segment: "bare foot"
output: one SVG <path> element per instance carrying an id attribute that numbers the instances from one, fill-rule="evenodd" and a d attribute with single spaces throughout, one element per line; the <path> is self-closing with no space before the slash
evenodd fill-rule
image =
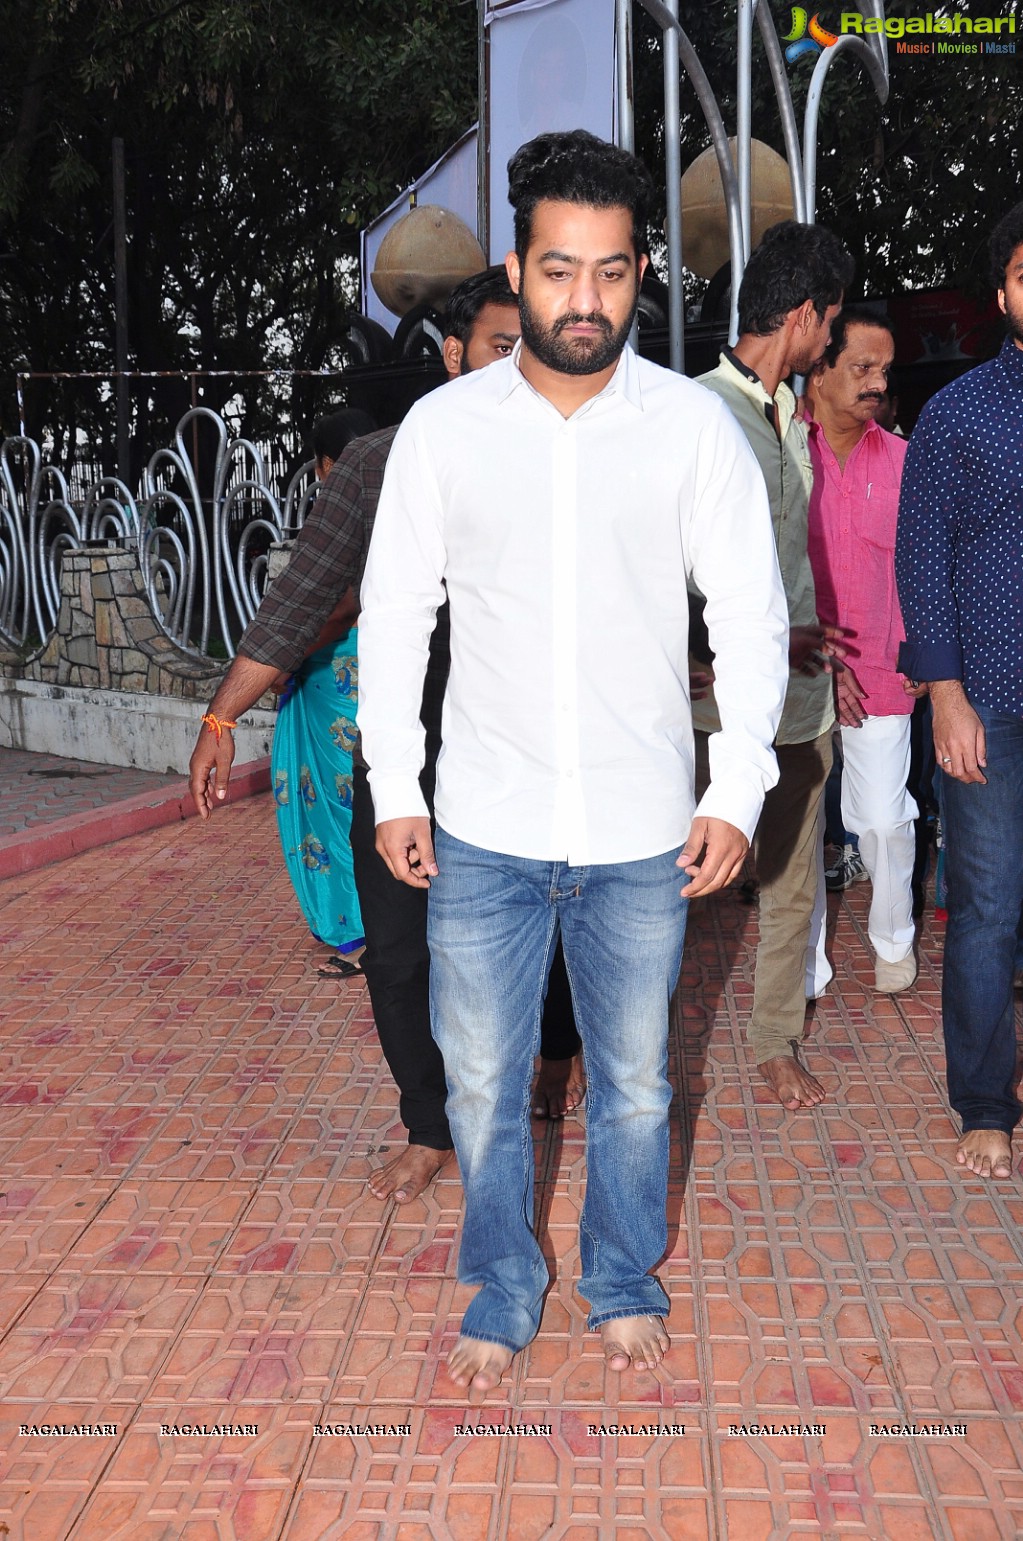
<path id="1" fill-rule="evenodd" d="M 639 1370 L 654 1370 L 671 1345 L 662 1318 L 647 1315 L 613 1319 L 602 1324 L 600 1329 L 608 1367 L 618 1372 L 632 1367 Z"/>
<path id="2" fill-rule="evenodd" d="M 959 1141 L 956 1153 L 956 1162 L 983 1178 L 1007 1179 L 1012 1175 L 1011 1143 L 1008 1135 L 1001 1131 L 982 1129 L 965 1132 Z"/>
<path id="3" fill-rule="evenodd" d="M 381 1200 L 392 1198 L 399 1204 L 409 1203 L 422 1193 L 454 1152 L 449 1149 L 440 1150 L 416 1144 L 409 1144 L 401 1154 L 370 1176 L 368 1186 L 375 1197 Z"/>
<path id="4" fill-rule="evenodd" d="M 582 1055 L 578 1053 L 570 1059 L 541 1059 L 540 1068 L 531 1101 L 531 1111 L 534 1118 L 559 1119 L 580 1106 L 586 1091 L 586 1078 Z"/>
<path id="5" fill-rule="evenodd" d="M 495 1388 L 500 1382 L 513 1357 L 512 1351 L 499 1344 L 460 1336 L 450 1354 L 447 1361 L 448 1373 L 454 1384 L 478 1391 L 485 1391 Z"/>
<path id="6" fill-rule="evenodd" d="M 799 1108 L 816 1106 L 826 1099 L 826 1092 L 819 1082 L 801 1066 L 795 1053 L 788 1055 L 779 1055 L 758 1064 L 758 1068 L 769 1087 L 782 1105 L 793 1111 Z"/>

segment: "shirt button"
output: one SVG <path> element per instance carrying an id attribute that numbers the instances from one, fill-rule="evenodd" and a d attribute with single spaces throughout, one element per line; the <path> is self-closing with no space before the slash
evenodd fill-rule
<path id="1" fill-rule="evenodd" d="M 565 774 L 567 779 L 574 779 L 574 770 L 568 769 Z"/>

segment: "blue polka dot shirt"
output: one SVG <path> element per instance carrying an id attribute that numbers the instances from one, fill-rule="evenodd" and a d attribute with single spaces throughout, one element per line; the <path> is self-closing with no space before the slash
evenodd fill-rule
<path id="1" fill-rule="evenodd" d="M 896 577 L 907 637 L 900 650 L 899 669 L 916 680 L 961 679 L 970 701 L 996 711 L 1023 716 L 1023 351 L 1008 337 L 997 357 L 953 381 L 926 404 L 910 440 L 902 480 L 896 544 Z"/>

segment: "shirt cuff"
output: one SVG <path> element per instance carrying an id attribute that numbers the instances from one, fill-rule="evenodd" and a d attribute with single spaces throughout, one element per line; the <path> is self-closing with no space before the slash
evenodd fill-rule
<path id="1" fill-rule="evenodd" d="M 909 679 L 917 681 L 930 681 L 948 679 L 963 679 L 963 658 L 961 645 L 954 642 L 937 643 L 911 642 L 907 640 L 900 644 L 897 665 L 897 669 Z"/>
<path id="2" fill-rule="evenodd" d="M 750 786 L 726 781 L 719 781 L 710 784 L 700 801 L 694 816 L 720 819 L 739 829 L 751 843 L 763 807 L 764 794 Z"/>
<path id="3" fill-rule="evenodd" d="M 399 774 L 375 773 L 369 768 L 368 777 L 374 805 L 375 825 L 394 819 L 429 818 L 430 813 L 417 778 Z"/>

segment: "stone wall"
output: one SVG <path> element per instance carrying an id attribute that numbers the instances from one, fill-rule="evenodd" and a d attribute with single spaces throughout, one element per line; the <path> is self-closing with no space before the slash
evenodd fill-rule
<path id="1" fill-rule="evenodd" d="M 184 651 L 165 634 L 148 601 L 135 552 L 114 542 L 97 542 L 65 554 L 61 565 L 59 613 L 56 627 L 44 646 L 31 656 L 0 650 L 0 745 L 149 770 L 185 772 L 202 713 L 222 677 L 227 664 Z M 235 736 L 237 765 L 249 763 L 269 754 L 276 715 L 274 698 L 266 697 L 240 720 Z"/>
<path id="2" fill-rule="evenodd" d="M 19 677 L 41 683 L 80 686 L 208 701 L 223 673 L 225 665 L 184 652 L 164 632 L 151 609 L 135 553 L 108 541 L 65 554 L 62 564 L 60 606 L 57 625 L 46 646 L 19 669 Z"/>

